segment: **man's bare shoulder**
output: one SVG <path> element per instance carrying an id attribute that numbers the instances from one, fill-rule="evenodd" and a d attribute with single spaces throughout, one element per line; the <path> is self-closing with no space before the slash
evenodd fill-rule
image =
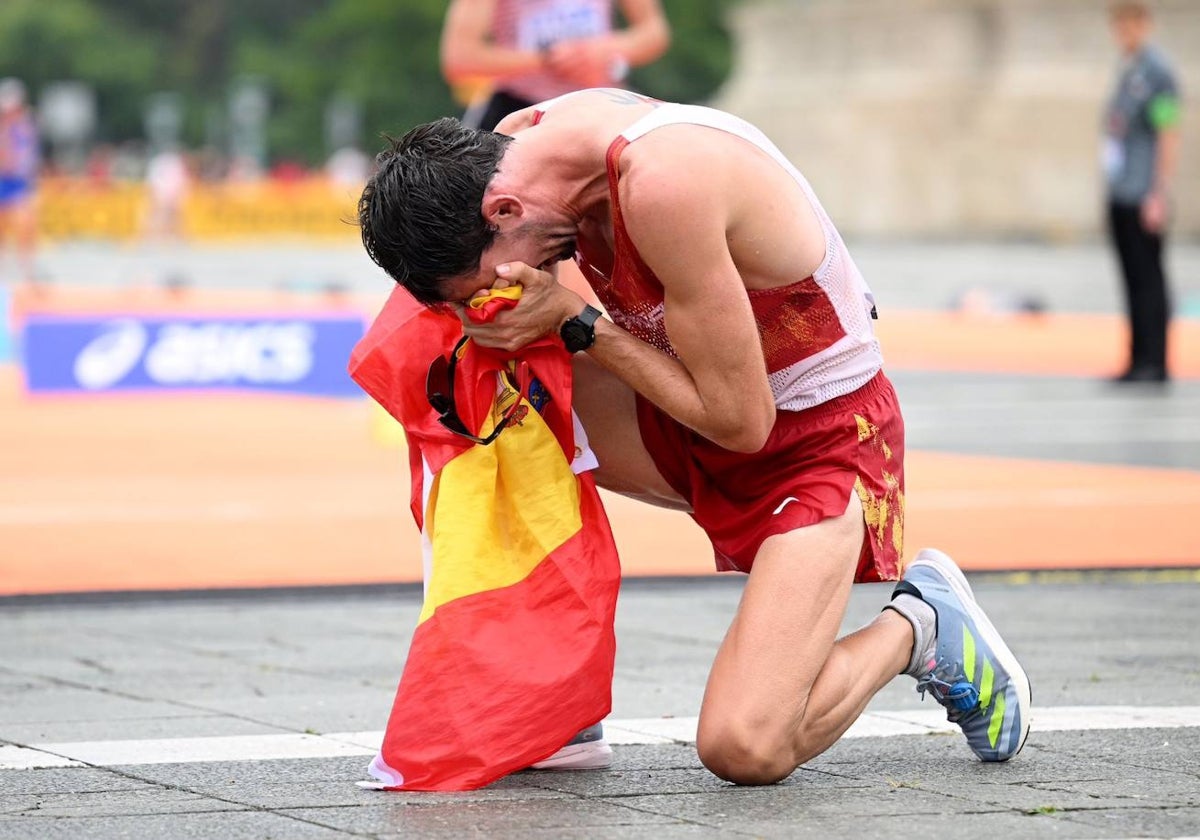
<path id="1" fill-rule="evenodd" d="M 501 120 L 496 129 L 498 133 L 511 134 L 529 128 L 536 124 L 549 123 L 582 122 L 591 125 L 609 125 L 622 127 L 631 123 L 643 114 L 661 104 L 656 100 L 624 90 L 599 88 L 577 91 L 515 112 Z"/>
<path id="2" fill-rule="evenodd" d="M 643 216 L 649 220 L 666 221 L 659 215 L 665 211 L 673 216 L 690 215 L 701 208 L 694 206 L 692 202 L 702 202 L 713 210 L 719 210 L 728 195 L 728 176 L 731 166 L 729 151 L 712 130 L 689 124 L 678 124 L 659 128 L 626 147 L 620 160 L 622 208 L 626 215 Z"/>
<path id="3" fill-rule="evenodd" d="M 534 125 L 537 119 L 538 107 L 532 106 L 514 112 L 501 119 L 493 130 L 497 133 L 511 136 Z"/>

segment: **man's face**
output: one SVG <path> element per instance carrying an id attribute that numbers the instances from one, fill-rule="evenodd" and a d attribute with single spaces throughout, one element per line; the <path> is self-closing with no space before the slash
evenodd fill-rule
<path id="1" fill-rule="evenodd" d="M 478 271 L 445 281 L 441 287 L 443 299 L 450 302 L 465 302 L 481 291 L 507 285 L 507 281 L 500 279 L 496 272 L 497 266 L 509 263 L 521 263 L 549 272 L 560 260 L 572 258 L 575 248 L 575 231 L 536 223 L 527 223 L 508 233 L 498 233 L 490 247 L 482 254 Z"/>
<path id="2" fill-rule="evenodd" d="M 1122 53 L 1129 55 L 1138 52 L 1147 40 L 1150 25 L 1148 17 L 1127 12 L 1117 14 L 1112 17 L 1111 22 L 1114 39 Z"/>

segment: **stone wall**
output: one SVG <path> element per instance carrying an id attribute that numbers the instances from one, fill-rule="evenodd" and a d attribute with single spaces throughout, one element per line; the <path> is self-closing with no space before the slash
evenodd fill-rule
<path id="1" fill-rule="evenodd" d="M 842 229 L 858 235 L 1030 236 L 1070 241 L 1097 233 L 1103 192 L 1098 153 L 1102 109 L 1117 71 L 1118 56 L 1109 34 L 1105 0 L 744 0 L 732 13 L 738 51 L 733 75 L 713 104 L 741 115 L 763 128 L 810 179 Z M 1186 95 L 1183 156 L 1176 188 L 1177 233 L 1200 235 L 1200 0 L 1162 0 L 1156 7 L 1156 41 L 1169 52 Z"/>

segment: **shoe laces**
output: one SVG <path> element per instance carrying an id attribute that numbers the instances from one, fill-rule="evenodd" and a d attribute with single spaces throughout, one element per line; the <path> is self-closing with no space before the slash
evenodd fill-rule
<path id="1" fill-rule="evenodd" d="M 918 679 L 916 688 L 923 700 L 927 691 L 938 703 L 952 711 L 962 713 L 968 712 L 976 708 L 979 702 L 979 690 L 968 680 L 962 676 L 961 671 L 956 664 L 942 659 L 929 673 Z"/>

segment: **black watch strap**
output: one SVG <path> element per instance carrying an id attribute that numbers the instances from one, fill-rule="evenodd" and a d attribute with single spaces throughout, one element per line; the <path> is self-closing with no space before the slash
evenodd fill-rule
<path id="1" fill-rule="evenodd" d="M 579 315 L 567 320 L 560 329 L 560 335 L 567 350 L 572 353 L 580 352 L 589 348 L 595 343 L 595 323 L 602 314 L 600 310 L 590 305 L 586 305 L 584 309 Z"/>

